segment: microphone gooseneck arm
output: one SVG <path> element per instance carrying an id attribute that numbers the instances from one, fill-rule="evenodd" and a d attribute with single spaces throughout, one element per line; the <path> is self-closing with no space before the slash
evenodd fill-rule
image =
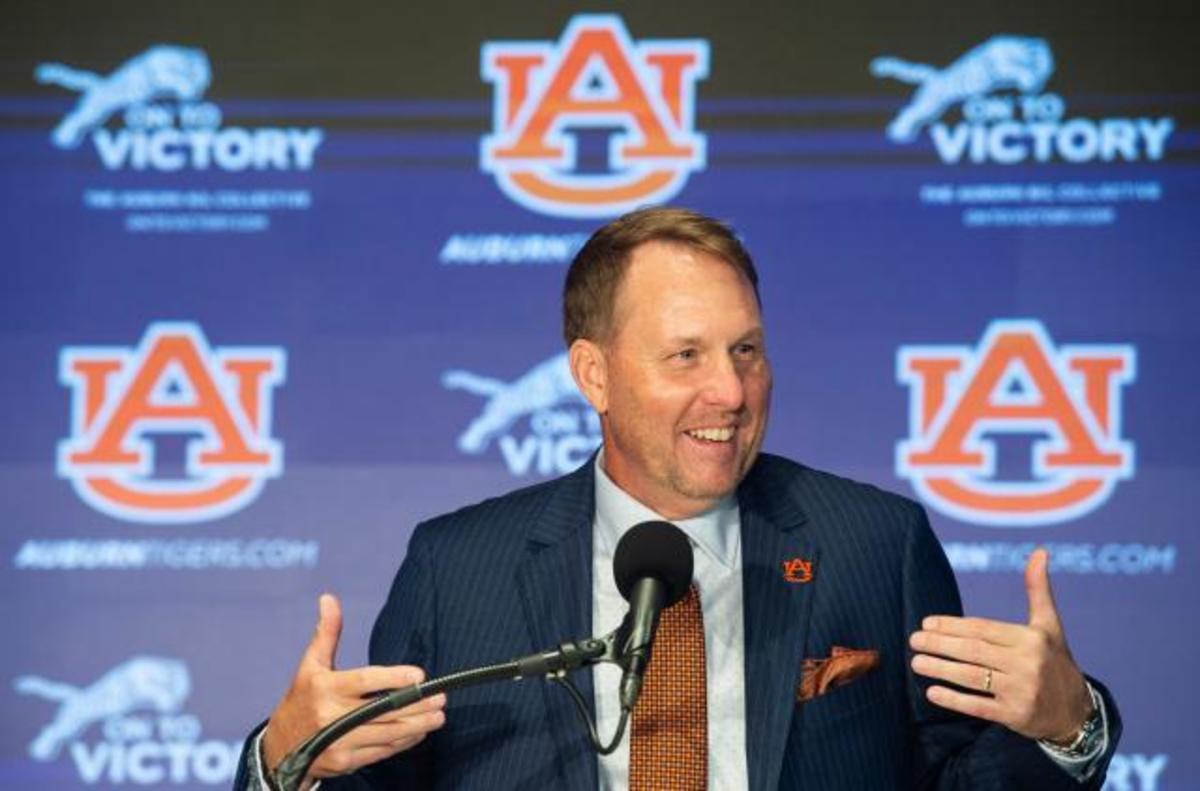
<path id="1" fill-rule="evenodd" d="M 432 695 L 501 680 L 518 680 L 531 677 L 547 677 L 563 684 L 572 695 L 585 719 L 593 745 L 600 750 L 600 745 L 581 695 L 565 676 L 570 671 L 602 662 L 620 662 L 617 652 L 617 631 L 601 639 L 592 638 L 561 644 L 558 648 L 518 658 L 507 662 L 461 671 L 383 693 L 324 727 L 288 755 L 270 775 L 271 784 L 280 791 L 298 791 L 313 762 L 328 747 L 351 730 L 388 712 L 408 706 Z M 609 747 L 609 753 L 618 744 L 624 729 L 624 715 L 617 736 Z"/>

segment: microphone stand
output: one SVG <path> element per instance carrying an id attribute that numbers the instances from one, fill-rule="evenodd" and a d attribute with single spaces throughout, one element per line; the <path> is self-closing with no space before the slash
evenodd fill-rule
<path id="1" fill-rule="evenodd" d="M 267 778 L 278 791 L 298 791 L 313 762 L 331 744 L 355 728 L 387 712 L 402 708 L 434 694 L 507 679 L 516 680 L 540 676 L 562 684 L 571 695 L 588 731 L 593 747 L 603 754 L 611 753 L 619 743 L 625 729 L 628 712 L 623 706 L 617 733 L 609 745 L 601 745 L 582 696 L 566 676 L 568 672 L 604 662 L 625 666 L 625 661 L 617 647 L 623 643 L 622 634 L 627 629 L 625 625 L 606 636 L 562 643 L 558 648 L 501 663 L 457 672 L 380 694 L 364 705 L 349 712 L 320 730 L 288 755 Z"/>

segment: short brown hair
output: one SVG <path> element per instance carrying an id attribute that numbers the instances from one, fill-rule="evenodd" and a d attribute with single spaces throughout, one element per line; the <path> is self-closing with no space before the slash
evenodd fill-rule
<path id="1" fill-rule="evenodd" d="M 726 262 L 743 274 L 752 286 L 758 300 L 758 277 L 751 257 L 729 226 L 720 221 L 686 209 L 670 207 L 642 208 L 621 216 L 596 231 L 576 254 L 566 276 L 563 300 L 563 334 L 567 347 L 580 338 L 603 343 L 610 338 L 617 291 L 634 249 L 647 242 L 656 241 L 674 242 L 688 246 Z"/>

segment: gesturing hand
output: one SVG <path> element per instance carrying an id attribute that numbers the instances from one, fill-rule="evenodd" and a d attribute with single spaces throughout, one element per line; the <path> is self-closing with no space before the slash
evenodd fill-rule
<path id="1" fill-rule="evenodd" d="M 1068 648 L 1050 586 L 1048 571 L 1048 553 L 1043 548 L 1032 552 L 1024 574 L 1029 606 L 1028 625 L 972 617 L 930 616 L 923 620 L 921 630 L 911 634 L 910 645 L 917 653 L 911 661 L 914 672 L 985 694 L 964 693 L 939 685 L 930 686 L 926 695 L 932 703 L 961 713 L 999 723 L 1026 737 L 1057 742 L 1070 742 L 1091 711 L 1091 699 L 1085 681 Z"/>
<path id="2" fill-rule="evenodd" d="M 305 651 L 289 688 L 270 718 L 263 737 L 263 755 L 266 766 L 274 770 L 284 757 L 323 726 L 365 702 L 364 697 L 380 690 L 407 686 L 424 680 L 424 671 L 414 666 L 371 666 L 339 671 L 333 668 L 342 622 L 339 602 L 333 595 L 323 594 L 319 601 L 319 618 L 314 636 Z M 316 760 L 310 770 L 310 777 L 320 778 L 350 772 L 413 746 L 444 723 L 445 696 L 439 694 L 400 710 L 386 714 L 356 729 L 337 741 Z"/>

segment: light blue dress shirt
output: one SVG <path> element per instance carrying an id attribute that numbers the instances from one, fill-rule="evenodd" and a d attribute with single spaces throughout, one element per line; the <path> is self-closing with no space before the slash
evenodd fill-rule
<path id="1" fill-rule="evenodd" d="M 708 723 L 708 788 L 714 791 L 742 791 L 749 786 L 745 742 L 744 625 L 740 522 L 736 500 L 730 496 L 696 518 L 673 522 L 690 538 L 694 554 L 694 582 L 699 590 L 705 628 L 706 674 Z M 612 569 L 613 553 L 622 534 L 640 522 L 664 519 L 617 487 L 604 471 L 600 454 L 595 467 L 595 514 L 593 536 L 593 634 L 606 634 L 620 624 L 629 606 L 617 590 Z M 593 669 L 598 730 L 603 740 L 609 739 L 617 726 L 620 710 L 617 693 L 621 672 L 616 666 L 602 665 Z M 615 752 L 599 758 L 600 791 L 624 791 L 628 788 L 629 732 Z"/>

